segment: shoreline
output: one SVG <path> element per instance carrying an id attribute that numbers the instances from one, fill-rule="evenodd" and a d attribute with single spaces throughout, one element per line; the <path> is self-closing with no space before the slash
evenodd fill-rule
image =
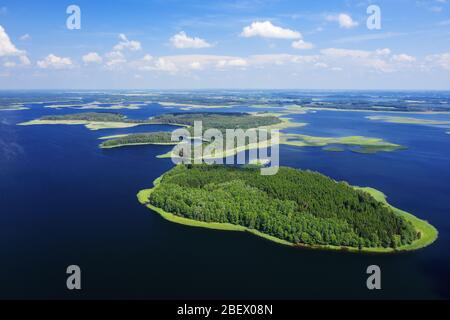
<path id="1" fill-rule="evenodd" d="M 148 189 L 144 189 L 138 192 L 137 197 L 138 201 L 147 208 L 158 214 L 164 219 L 171 222 L 191 227 L 195 227 L 215 230 L 228 231 L 247 232 L 267 240 L 290 247 L 315 250 L 334 251 L 340 251 L 353 253 L 376 254 L 391 254 L 415 251 L 429 246 L 435 242 L 438 237 L 438 230 L 426 221 L 419 218 L 410 213 L 394 207 L 388 203 L 386 195 L 380 191 L 369 187 L 361 187 L 353 186 L 353 188 L 367 192 L 376 200 L 381 202 L 393 209 L 394 213 L 413 224 L 416 231 L 421 233 L 421 238 L 407 245 L 396 248 L 387 248 L 379 247 L 375 248 L 365 247 L 361 248 L 329 245 L 315 245 L 295 244 L 261 232 L 257 230 L 238 225 L 228 223 L 206 222 L 185 218 L 163 210 L 149 203 L 148 199 L 154 189 L 158 186 L 164 175 L 164 174 L 153 181 L 153 188 Z"/>

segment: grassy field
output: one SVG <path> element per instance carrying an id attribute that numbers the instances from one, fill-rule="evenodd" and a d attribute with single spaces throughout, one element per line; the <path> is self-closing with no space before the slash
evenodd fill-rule
<path id="1" fill-rule="evenodd" d="M 148 200 L 151 194 L 160 182 L 163 176 L 161 176 L 154 181 L 154 188 L 142 190 L 137 194 L 138 201 L 143 205 L 158 214 L 166 220 L 171 222 L 192 227 L 206 228 L 215 230 L 230 231 L 247 232 L 279 244 L 294 247 L 314 249 L 324 250 L 328 250 L 364 253 L 394 253 L 421 249 L 430 245 L 437 240 L 438 232 L 434 227 L 427 222 L 418 218 L 411 214 L 392 206 L 387 202 L 386 197 L 382 192 L 372 188 L 368 188 L 354 187 L 355 189 L 362 190 L 368 193 L 378 201 L 382 202 L 393 209 L 395 214 L 398 214 L 406 220 L 411 222 L 417 231 L 421 233 L 421 238 L 408 245 L 403 246 L 396 249 L 388 248 L 361 248 L 325 245 L 298 245 L 263 233 L 257 230 L 247 228 L 239 225 L 235 225 L 227 223 L 210 223 L 189 219 L 172 214 L 150 204 Z"/>

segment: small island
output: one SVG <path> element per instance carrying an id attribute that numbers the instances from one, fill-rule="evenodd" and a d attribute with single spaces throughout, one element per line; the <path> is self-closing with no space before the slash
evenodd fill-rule
<path id="1" fill-rule="evenodd" d="M 25 110 L 29 110 L 29 108 L 24 106 L 23 104 L 14 104 L 12 105 L 0 106 L 0 111 L 16 111 Z"/>
<path id="2" fill-rule="evenodd" d="M 425 221 L 419 219 L 410 214 L 390 206 L 382 193 L 373 189 L 353 187 L 344 182 L 337 182 L 319 173 L 282 167 L 276 176 L 260 176 L 258 169 L 251 166 L 239 167 L 196 165 L 178 165 L 156 180 L 154 188 L 139 192 L 138 197 L 139 201 L 169 221 L 191 226 L 234 231 L 245 231 L 285 245 L 323 249 L 386 253 L 420 249 L 433 243 L 437 238 L 437 230 Z"/>
<path id="3" fill-rule="evenodd" d="M 175 145 L 179 143 L 171 141 L 171 132 L 152 132 L 148 133 L 128 134 L 101 138 L 107 140 L 100 144 L 100 148 L 106 149 L 122 147 L 126 146 L 143 145 Z"/>
<path id="4" fill-rule="evenodd" d="M 403 124 L 425 125 L 449 125 L 450 121 L 425 119 L 408 117 L 388 116 L 368 116 L 367 119 L 374 121 L 380 121 L 388 123 Z"/>
<path id="5" fill-rule="evenodd" d="M 281 139 L 281 143 L 283 144 L 301 147 L 325 147 L 322 149 L 326 151 L 337 152 L 345 151 L 343 149 L 334 145 L 347 146 L 351 147 L 350 151 L 358 153 L 372 154 L 379 152 L 389 152 L 406 149 L 404 146 L 388 142 L 382 139 L 361 136 L 333 137 L 319 137 L 297 134 L 284 134 Z"/>

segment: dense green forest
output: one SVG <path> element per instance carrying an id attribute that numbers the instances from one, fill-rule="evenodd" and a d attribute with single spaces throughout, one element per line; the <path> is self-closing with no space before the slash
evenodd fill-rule
<path id="1" fill-rule="evenodd" d="M 129 119 L 124 115 L 118 113 L 90 112 L 86 112 L 84 113 L 71 114 L 63 115 L 51 115 L 40 118 L 40 120 L 60 121 L 63 120 L 77 120 L 81 121 L 102 122 L 116 122 L 139 123 L 144 123 L 148 121 L 144 120 L 135 120 Z"/>
<path id="2" fill-rule="evenodd" d="M 171 132 L 153 132 L 149 133 L 141 133 L 133 134 L 108 140 L 99 145 L 104 148 L 108 148 L 116 146 L 126 145 L 133 144 L 142 144 L 149 143 L 147 144 L 156 143 L 173 143 L 171 140 Z"/>
<path id="3" fill-rule="evenodd" d="M 355 189 L 343 182 L 339 183 L 321 174 L 284 167 L 275 176 L 262 176 L 257 168 L 198 165 L 178 165 L 164 175 L 162 179 L 149 196 L 149 203 L 175 215 L 199 221 L 226 223 L 244 226 L 295 244 L 344 246 L 358 248 L 394 248 L 411 243 L 420 237 L 410 222 L 395 214 L 391 208 L 376 200 L 368 193 Z"/>
<path id="4" fill-rule="evenodd" d="M 212 112 L 197 112 L 193 113 L 177 113 L 160 115 L 151 119 L 151 122 L 161 124 L 176 124 L 189 126 L 193 126 L 195 121 L 202 121 L 203 128 L 206 130 L 210 128 L 214 128 L 222 131 L 226 129 L 241 129 L 245 130 L 250 129 L 277 124 L 282 122 L 279 118 L 274 116 L 256 116 L 246 113 L 234 113 Z"/>
<path id="5" fill-rule="evenodd" d="M 175 124 L 188 126 L 187 130 L 190 131 L 191 136 L 194 136 L 193 127 L 195 121 L 202 121 L 203 131 L 213 128 L 220 130 L 224 135 L 226 129 L 241 129 L 245 130 L 262 126 L 277 124 L 281 122 L 277 117 L 269 116 L 255 116 L 244 113 L 182 113 L 166 114 L 152 118 L 149 123 L 160 124 Z M 154 133 L 147 133 L 131 134 L 124 137 L 120 137 L 108 140 L 102 143 L 101 147 L 106 148 L 110 147 L 128 145 L 132 144 L 171 143 L 171 132 L 158 132 Z M 261 137 L 257 135 L 257 141 L 263 141 L 271 137 L 269 131 L 266 137 Z M 119 116 L 115 114 L 107 114 L 111 115 Z M 208 145 L 205 142 L 203 146 Z M 248 144 L 248 140 L 244 143 Z"/>

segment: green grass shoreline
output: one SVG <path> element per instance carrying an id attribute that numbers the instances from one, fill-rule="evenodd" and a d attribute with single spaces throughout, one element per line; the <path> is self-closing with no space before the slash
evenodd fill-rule
<path id="1" fill-rule="evenodd" d="M 426 247 L 434 243 L 438 237 L 438 230 L 426 221 L 420 219 L 409 213 L 394 207 L 388 203 L 386 195 L 380 191 L 369 187 L 353 187 L 356 189 L 362 190 L 368 193 L 377 200 L 392 208 L 396 214 L 402 217 L 413 224 L 417 231 L 421 232 L 421 238 L 408 245 L 402 246 L 395 249 L 391 248 L 369 248 L 365 247 L 361 248 L 327 245 L 298 245 L 263 233 L 257 230 L 247 228 L 243 226 L 226 223 L 204 222 L 181 217 L 163 210 L 150 204 L 148 199 L 154 189 L 158 186 L 164 175 L 153 181 L 154 188 L 141 190 L 137 195 L 138 201 L 149 209 L 160 215 L 164 219 L 171 222 L 187 226 L 194 227 L 225 231 L 230 231 L 247 232 L 271 241 L 280 244 L 292 247 L 312 249 L 325 250 L 341 251 L 359 253 L 378 253 L 383 254 L 392 253 L 396 253 L 419 250 Z"/>

